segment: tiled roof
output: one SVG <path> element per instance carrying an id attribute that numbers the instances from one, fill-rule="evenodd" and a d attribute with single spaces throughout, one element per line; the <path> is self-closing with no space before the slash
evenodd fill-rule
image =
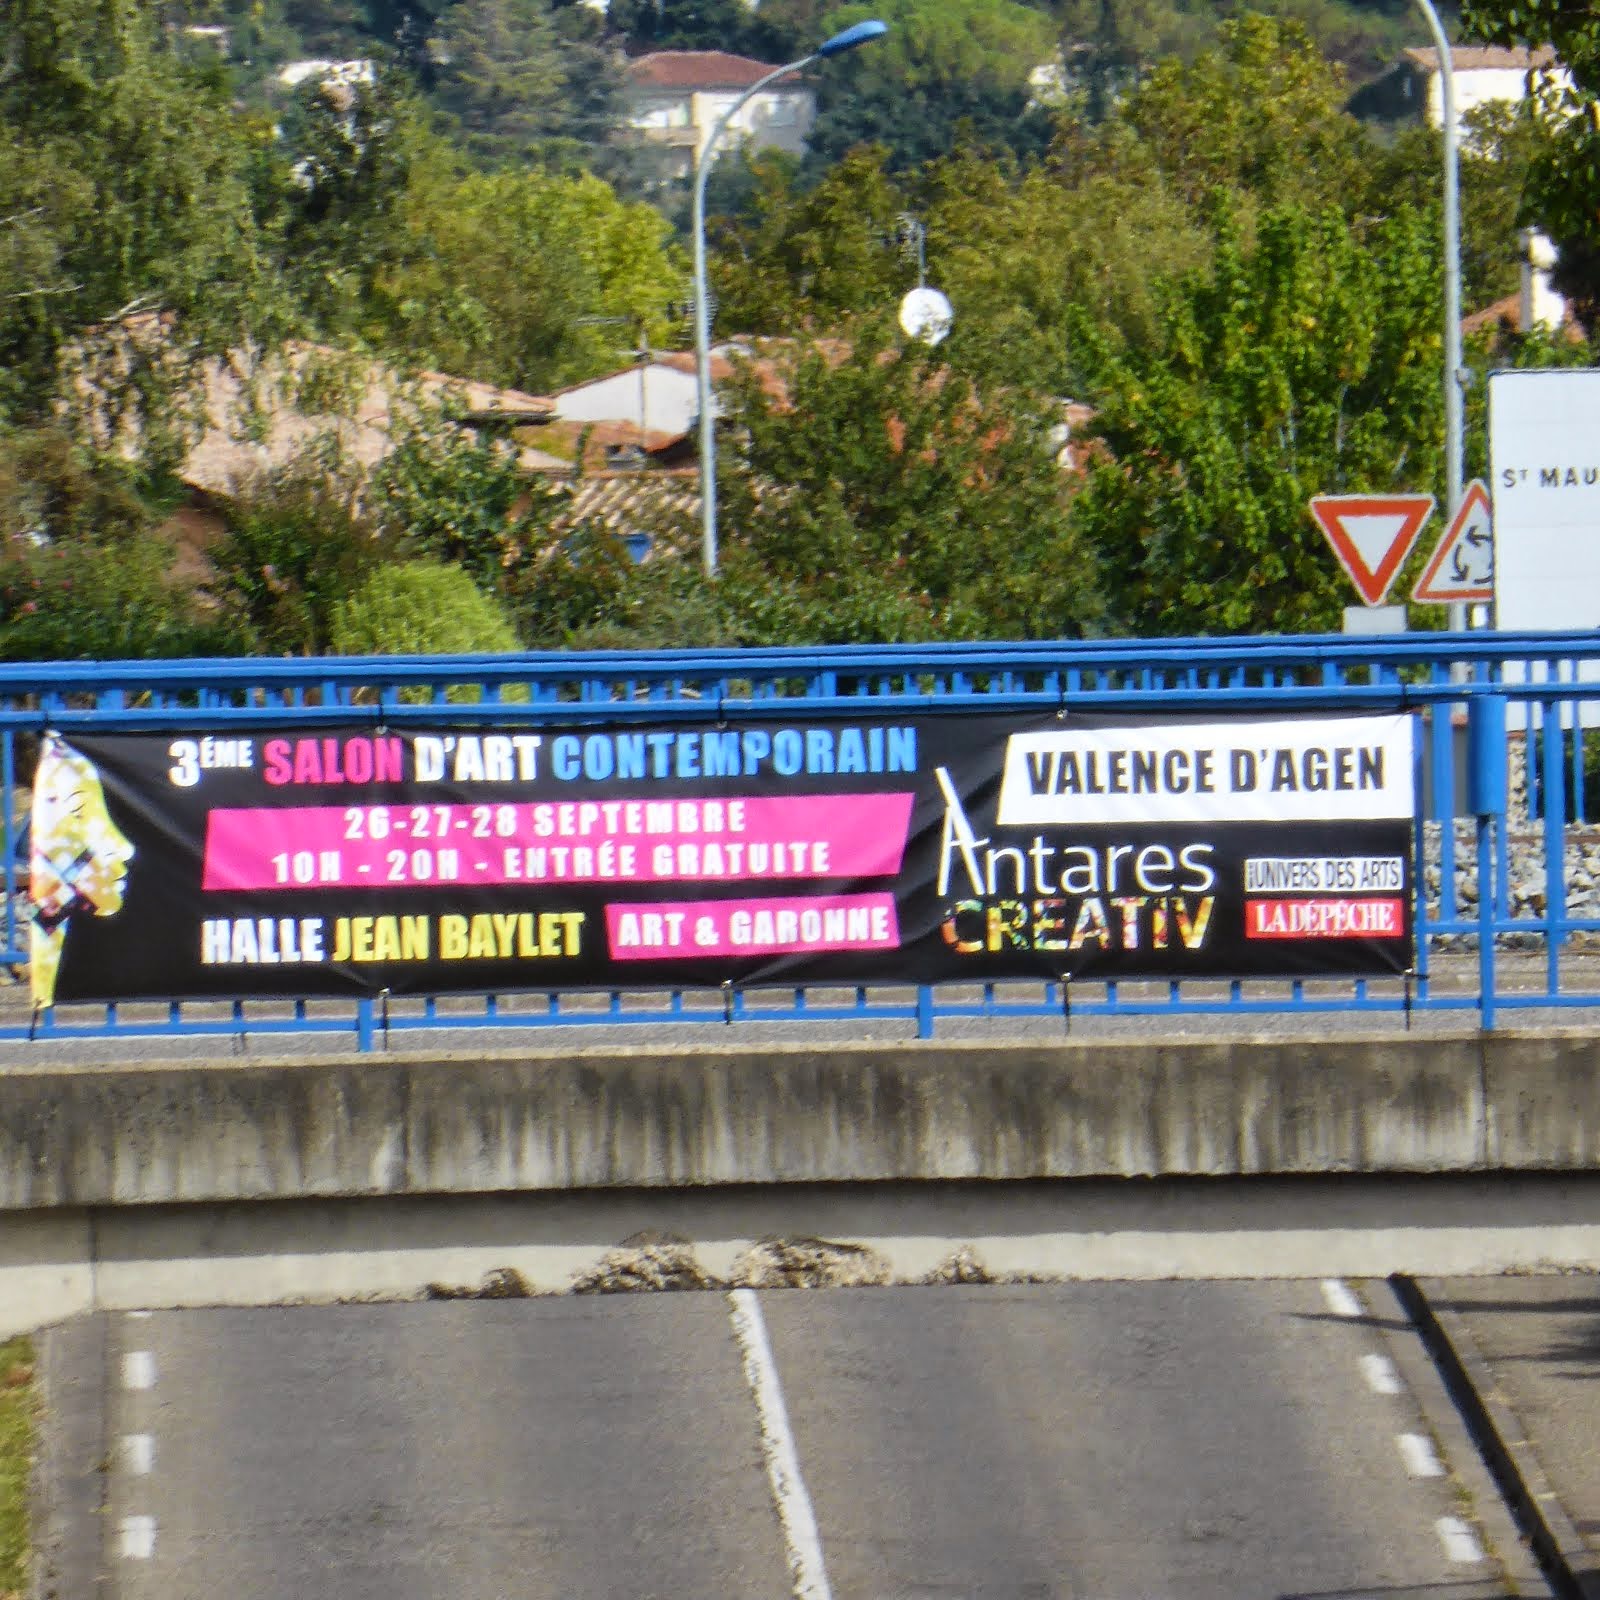
<path id="1" fill-rule="evenodd" d="M 669 533 L 691 527 L 699 512 L 698 472 L 691 468 L 683 472 L 659 471 L 596 473 L 557 485 L 570 497 L 570 510 L 559 520 L 569 525 L 600 524 L 619 536 L 637 532 Z"/>
<path id="2" fill-rule="evenodd" d="M 1479 70 L 1516 70 L 1525 71 L 1556 66 L 1557 59 L 1554 50 L 1547 46 L 1532 51 L 1521 47 L 1512 48 L 1497 46 L 1453 46 L 1451 53 L 1452 66 L 1456 72 Z M 1438 71 L 1439 54 L 1435 47 L 1415 47 L 1404 50 L 1402 56 L 1429 73 Z"/>
<path id="3" fill-rule="evenodd" d="M 552 400 L 587 390 L 597 385 L 626 377 L 637 376 L 642 369 L 647 372 L 659 368 L 694 377 L 696 369 L 696 354 L 692 351 L 653 351 L 645 364 L 635 360 L 589 378 L 574 382 L 552 391 Z M 712 378 L 727 377 L 731 372 L 731 367 L 713 350 L 712 355 Z"/>
<path id="4" fill-rule="evenodd" d="M 1463 335 L 1470 335 L 1486 331 L 1515 333 L 1519 330 L 1522 311 L 1520 293 L 1505 297 L 1463 317 L 1461 323 Z M 1567 343 L 1580 344 L 1585 341 L 1582 328 L 1568 315 L 1563 320 L 1559 334 Z"/>
<path id="5" fill-rule="evenodd" d="M 631 59 L 626 66 L 629 79 L 636 88 L 690 90 L 749 88 L 777 66 L 721 51 L 660 51 Z"/>
<path id="6" fill-rule="evenodd" d="M 420 405 L 453 404 L 483 422 L 499 416 L 523 421 L 552 414 L 549 399 L 432 371 L 406 376 L 380 362 L 365 363 L 326 346 L 290 341 L 277 356 L 253 368 L 246 361 L 220 360 L 208 366 L 204 380 L 208 427 L 179 470 L 184 480 L 212 493 L 234 494 L 252 477 L 281 468 L 318 441 L 336 439 L 345 459 L 361 469 L 373 466 L 393 449 L 395 427 Z M 301 409 L 296 390 L 321 362 L 337 377 L 331 387 L 355 388 L 349 411 L 337 413 Z M 553 458 L 536 450 L 523 450 L 520 460 L 529 469 L 555 464 Z"/>
<path id="7" fill-rule="evenodd" d="M 547 457 L 557 458 L 561 466 L 568 467 L 576 456 L 580 440 L 584 445 L 584 469 L 603 467 L 608 461 L 610 452 L 620 447 L 636 446 L 649 455 L 665 450 L 682 439 L 684 434 L 657 430 L 642 431 L 637 424 L 625 420 L 597 421 L 559 419 L 540 425 L 535 435 Z"/>

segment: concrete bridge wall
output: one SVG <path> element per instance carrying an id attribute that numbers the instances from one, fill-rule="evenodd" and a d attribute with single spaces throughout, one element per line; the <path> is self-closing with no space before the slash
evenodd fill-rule
<path id="1" fill-rule="evenodd" d="M 844 1270 L 910 1282 L 938 1272 L 955 1255 L 989 1273 L 1070 1277 L 1279 1276 L 1600 1268 L 1600 1039 L 1544 1032 L 1451 1038 L 1398 1035 L 1358 1040 L 761 1047 L 723 1049 L 11 1068 L 0 1079 L 0 1336 L 88 1309 L 420 1294 L 431 1281 L 463 1286 L 510 1267 L 536 1292 L 563 1292 L 630 1241 L 676 1239 L 711 1277 L 733 1282 L 771 1239 L 842 1240 Z M 620 1270 L 655 1270 L 648 1242 Z"/>
<path id="2" fill-rule="evenodd" d="M 0 1082 L 0 1211 L 229 1201 L 862 1182 L 1568 1171 L 1600 1167 L 1600 1039 L 1587 1033 L 1504 1033 L 1456 1038 L 1399 1035 L 1330 1041 L 1263 1039 L 1208 1042 L 797 1046 L 266 1062 L 11 1069 Z"/>

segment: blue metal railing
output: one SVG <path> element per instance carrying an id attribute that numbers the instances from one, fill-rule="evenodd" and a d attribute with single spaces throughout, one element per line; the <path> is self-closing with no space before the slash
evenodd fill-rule
<path id="1" fill-rule="evenodd" d="M 1167 715 L 1411 708 L 1420 716 L 1416 972 L 1401 980 L 1115 983 L 1037 983 L 605 994 L 550 992 L 451 998 L 139 1003 L 65 1007 L 0 1023 L 0 1039 L 348 1032 L 366 1049 L 383 1033 L 563 1025 L 664 1025 L 683 1022 L 903 1020 L 928 1037 L 940 1018 L 1362 1012 L 1471 1011 L 1489 1028 L 1501 1011 L 1600 1005 L 1600 972 L 1584 981 L 1582 945 L 1600 939 L 1600 917 L 1572 914 L 1566 852 L 1582 847 L 1595 796 L 1585 794 L 1587 726 L 1600 726 L 1600 635 L 1458 634 L 873 646 L 733 651 L 537 652 L 511 656 L 87 663 L 0 666 L 0 839 L 7 877 L 0 965 L 19 972 L 27 958 L 19 848 L 32 737 L 44 730 L 241 732 L 260 726 L 438 723 L 550 726 L 585 719 L 701 722 L 792 714 L 800 701 L 811 715 L 1059 708 Z M 1464 814 L 1468 720 L 1483 705 L 1499 708 L 1487 723 L 1502 730 L 1492 759 L 1518 779 L 1504 808 Z M 1445 951 L 1476 952 L 1476 982 L 1439 983 L 1434 957 Z M 1503 983 L 1506 954 L 1536 951 L 1538 971 Z M 1526 891 L 1527 871 L 1542 850 L 1538 893 Z"/>

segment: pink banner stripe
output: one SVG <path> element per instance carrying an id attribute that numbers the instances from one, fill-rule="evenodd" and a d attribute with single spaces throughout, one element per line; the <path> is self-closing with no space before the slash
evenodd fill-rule
<path id="1" fill-rule="evenodd" d="M 898 949 L 899 941 L 896 908 L 892 894 L 868 894 L 624 904 L 606 906 L 609 953 L 614 960 L 670 960 L 691 957 L 740 956 L 821 951 Z"/>
<path id="2" fill-rule="evenodd" d="M 913 800 L 909 792 L 685 799 L 219 809 L 208 815 L 202 886 L 207 891 L 573 883 L 747 882 L 765 879 L 850 879 L 891 876 L 901 869 Z"/>

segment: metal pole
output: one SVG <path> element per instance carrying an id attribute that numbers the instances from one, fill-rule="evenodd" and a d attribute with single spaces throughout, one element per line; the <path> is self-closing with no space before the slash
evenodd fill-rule
<path id="1" fill-rule="evenodd" d="M 770 72 L 743 92 L 715 123 L 696 157 L 692 212 L 695 334 L 704 575 L 714 580 L 718 569 L 718 553 L 715 443 L 710 362 L 708 293 L 706 280 L 705 191 L 713 148 L 737 112 L 758 92 L 777 79 L 805 68 L 820 57 L 815 52 Z"/>
<path id="2" fill-rule="evenodd" d="M 1446 482 L 1448 517 L 1453 520 L 1461 503 L 1463 492 L 1464 389 L 1469 376 L 1463 365 L 1461 325 L 1459 170 L 1459 146 L 1451 49 L 1432 0 L 1417 0 L 1435 41 L 1439 59 L 1444 143 L 1443 225 L 1445 321 L 1444 334 L 1444 392 L 1446 435 Z M 1451 631 L 1463 631 L 1467 625 L 1467 607 L 1458 601 L 1449 607 L 1448 622 Z"/>
<path id="3" fill-rule="evenodd" d="M 875 19 L 855 23 L 823 41 L 813 52 L 764 75 L 741 94 L 716 122 L 696 155 L 692 214 L 696 357 L 704 574 L 714 580 L 718 566 L 715 444 L 710 359 L 708 294 L 706 281 L 705 190 L 713 148 L 734 117 L 751 98 L 775 80 L 804 69 L 813 62 L 843 53 L 884 35 L 889 30 L 886 23 Z"/>

